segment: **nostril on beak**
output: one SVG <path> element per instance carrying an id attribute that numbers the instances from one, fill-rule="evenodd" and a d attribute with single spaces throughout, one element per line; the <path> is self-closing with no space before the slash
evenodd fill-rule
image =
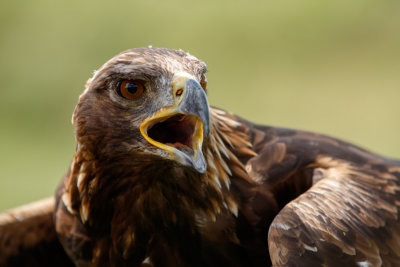
<path id="1" fill-rule="evenodd" d="M 181 96 L 183 92 L 183 89 L 181 88 L 177 90 L 175 94 L 177 96 Z"/>

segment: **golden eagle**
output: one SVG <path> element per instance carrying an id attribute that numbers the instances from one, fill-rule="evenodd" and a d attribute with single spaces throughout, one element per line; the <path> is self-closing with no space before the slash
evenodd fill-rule
<path id="1" fill-rule="evenodd" d="M 206 95 L 206 64 L 184 51 L 158 48 L 139 48 L 125 51 L 108 61 L 90 78 L 74 112 L 73 119 L 77 144 L 70 168 L 58 187 L 55 197 L 9 211 L 0 215 L 0 266 L 271 266 L 400 266 L 400 161 L 380 156 L 343 141 L 320 134 L 254 124 L 228 112 L 209 106 Z"/>

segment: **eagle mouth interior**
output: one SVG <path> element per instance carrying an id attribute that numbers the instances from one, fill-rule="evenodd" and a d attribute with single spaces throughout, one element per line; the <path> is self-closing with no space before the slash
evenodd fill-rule
<path id="1" fill-rule="evenodd" d="M 147 131 L 147 135 L 152 139 L 158 142 L 177 149 L 190 154 L 193 155 L 195 147 L 197 142 L 196 137 L 196 132 L 198 128 L 197 124 L 199 120 L 196 116 L 192 115 L 181 114 L 177 114 L 169 117 L 163 117 L 155 120 L 148 126 Z"/>

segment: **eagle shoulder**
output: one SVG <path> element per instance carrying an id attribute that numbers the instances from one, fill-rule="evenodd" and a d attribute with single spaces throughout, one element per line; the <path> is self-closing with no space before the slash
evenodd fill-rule
<path id="1" fill-rule="evenodd" d="M 268 240 L 270 256 L 274 266 L 396 266 L 400 264 L 400 222 L 398 216 L 400 209 L 400 162 L 380 156 L 346 142 L 323 135 L 301 131 L 256 125 L 238 118 L 237 121 L 248 127 L 247 131 L 251 139 L 252 148 L 257 155 L 248 159 L 244 163 L 249 176 L 261 187 L 270 192 L 277 202 L 280 209 L 269 227 Z"/>

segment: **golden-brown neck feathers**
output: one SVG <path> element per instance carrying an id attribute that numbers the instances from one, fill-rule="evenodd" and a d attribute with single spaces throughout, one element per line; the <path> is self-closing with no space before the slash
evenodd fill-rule
<path id="1" fill-rule="evenodd" d="M 236 202 L 229 193 L 230 185 L 232 176 L 242 179 L 249 180 L 243 165 L 236 156 L 254 156 L 246 130 L 233 116 L 221 110 L 211 108 L 211 132 L 209 138 L 203 145 L 208 167 L 205 175 L 196 175 L 198 181 L 191 181 L 202 187 L 207 187 L 211 194 L 202 196 L 211 204 L 206 207 L 192 207 L 198 208 L 213 220 L 222 210 L 227 208 L 231 213 L 237 216 L 238 210 Z M 76 153 L 72 162 L 69 177 L 66 182 L 66 192 L 63 197 L 64 202 L 71 212 L 78 214 L 84 224 L 88 219 L 94 204 L 101 204 L 98 208 L 102 208 L 101 203 L 90 203 L 95 195 L 102 194 L 101 190 L 112 191 L 112 188 L 104 188 L 105 185 L 110 186 L 109 182 L 104 181 L 108 179 L 112 180 L 111 184 L 122 183 L 130 184 L 125 180 L 130 175 L 134 176 L 138 173 L 146 173 L 146 168 L 152 169 L 156 164 L 165 165 L 165 169 L 171 169 L 179 175 L 189 172 L 170 162 L 162 164 L 162 160 L 151 157 L 139 152 L 132 155 L 122 155 L 113 159 L 98 159 L 90 150 L 90 145 L 78 144 Z M 139 179 L 131 180 L 130 187 L 145 182 L 139 175 Z M 133 200 L 141 197 L 140 194 L 129 196 Z M 188 199 L 190 205 L 197 205 Z M 101 164 L 108 165 L 105 170 Z M 184 176 L 178 179 L 186 179 Z"/>

